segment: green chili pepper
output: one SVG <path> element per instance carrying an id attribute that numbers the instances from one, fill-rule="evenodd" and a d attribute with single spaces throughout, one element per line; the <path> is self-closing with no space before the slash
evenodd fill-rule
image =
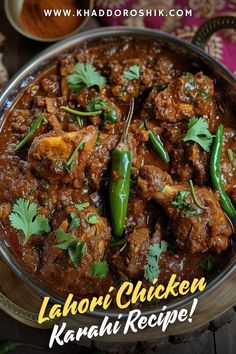
<path id="1" fill-rule="evenodd" d="M 102 110 L 95 111 L 91 112 L 86 112 L 75 110 L 65 106 L 61 106 L 60 108 L 64 109 L 66 112 L 81 116 L 91 116 L 100 115 L 102 112 Z"/>
<path id="2" fill-rule="evenodd" d="M 33 136 L 36 130 L 41 124 L 44 120 L 45 119 L 43 114 L 40 114 L 34 121 L 25 137 L 21 142 L 16 145 L 15 150 L 16 151 L 18 151 L 20 149 L 33 138 Z"/>
<path id="3" fill-rule="evenodd" d="M 111 175 L 109 186 L 109 198 L 111 221 L 112 229 L 114 237 L 119 238 L 123 235 L 126 216 L 130 189 L 131 161 L 131 156 L 130 151 L 128 145 L 127 138 L 128 130 L 133 113 L 134 107 L 134 101 L 135 100 L 131 99 L 130 109 L 127 118 L 120 142 L 112 152 Z"/>
<path id="4" fill-rule="evenodd" d="M 167 151 L 166 151 L 164 146 L 159 136 L 160 135 L 156 135 L 149 129 L 148 128 L 149 135 L 149 139 L 150 143 L 155 151 L 156 151 L 163 161 L 167 163 L 170 161 L 169 155 Z"/>
<path id="5" fill-rule="evenodd" d="M 79 150 L 83 149 L 84 145 L 84 142 L 82 141 L 80 141 L 69 158 L 65 165 L 65 167 L 69 170 L 67 171 L 71 171 L 75 158 Z"/>
<path id="6" fill-rule="evenodd" d="M 211 181 L 213 186 L 216 191 L 219 191 L 220 199 L 220 203 L 222 208 L 230 219 L 233 221 L 236 221 L 236 211 L 230 199 L 226 193 L 221 179 L 220 164 L 222 147 L 224 131 L 224 126 L 221 124 L 218 128 L 215 136 L 210 159 L 210 171 Z"/>

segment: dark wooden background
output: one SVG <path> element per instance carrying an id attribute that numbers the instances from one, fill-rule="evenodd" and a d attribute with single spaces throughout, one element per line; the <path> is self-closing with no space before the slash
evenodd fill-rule
<path id="1" fill-rule="evenodd" d="M 164 345 L 160 343 L 159 347 L 142 349 L 139 353 L 154 353 L 177 354 L 236 354 L 236 316 L 234 316 L 232 321 L 221 328 L 214 332 L 208 330 L 196 337 L 186 343 L 176 344 L 169 343 Z M 15 31 L 8 22 L 5 16 L 3 8 L 3 1 L 0 1 L 0 30 L 7 38 L 4 47 L 0 49 L 4 54 L 4 62 L 8 70 L 10 77 L 16 73 L 24 64 L 36 54 L 47 47 L 47 44 L 32 41 L 22 36 Z M 0 341 L 10 339 L 28 342 L 42 346 L 48 347 L 49 338 L 51 332 L 43 330 L 33 329 L 23 325 L 12 319 L 2 312 L 0 312 Z M 75 343 L 61 347 L 57 347 L 50 351 L 45 349 L 43 353 L 87 353 L 94 354 L 99 352 L 91 349 L 79 348 Z M 14 350 L 14 353 L 18 353 L 35 354 L 42 352 L 35 349 L 22 348 Z M 99 27 L 101 24 L 91 19 L 84 30 Z"/>

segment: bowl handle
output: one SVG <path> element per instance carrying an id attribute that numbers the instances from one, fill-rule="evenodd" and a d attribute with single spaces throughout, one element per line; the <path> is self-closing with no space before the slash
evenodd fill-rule
<path id="1" fill-rule="evenodd" d="M 236 29 L 236 13 L 230 13 L 232 12 L 228 13 L 225 13 L 218 16 L 213 17 L 207 21 L 201 26 L 199 28 L 195 34 L 192 40 L 192 43 L 203 49 L 204 49 L 207 42 L 211 35 L 216 32 L 223 29 Z"/>

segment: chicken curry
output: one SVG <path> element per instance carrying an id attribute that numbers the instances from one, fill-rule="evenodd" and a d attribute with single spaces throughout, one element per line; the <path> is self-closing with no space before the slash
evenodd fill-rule
<path id="1" fill-rule="evenodd" d="M 141 279 L 147 288 L 156 277 L 163 283 L 167 282 L 172 274 L 177 274 L 177 279 L 192 279 L 212 272 L 231 244 L 236 213 L 233 204 L 236 200 L 235 173 L 236 131 L 234 122 L 216 80 L 202 68 L 185 61 L 170 49 L 158 43 L 128 38 L 94 47 L 85 46 L 59 58 L 57 63 L 26 88 L 8 113 L 3 125 L 0 137 L 0 208 L 1 230 L 14 253 L 27 269 L 45 284 L 63 297 L 70 292 L 79 297 L 105 294 L 110 286 L 118 287 L 123 281 L 130 280 L 134 283 Z"/>

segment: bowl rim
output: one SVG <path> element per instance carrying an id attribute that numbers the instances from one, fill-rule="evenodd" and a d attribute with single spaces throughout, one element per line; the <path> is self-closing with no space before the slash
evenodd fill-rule
<path id="1" fill-rule="evenodd" d="M 52 38 L 44 38 L 38 37 L 25 30 L 19 26 L 17 24 L 14 20 L 11 14 L 9 7 L 9 0 L 4 0 L 4 9 L 7 19 L 13 28 L 19 33 L 25 37 L 35 41 L 49 43 L 63 40 L 71 36 L 72 36 L 81 31 L 88 22 L 90 18 L 89 16 L 86 16 L 78 27 L 73 31 L 63 36 Z M 89 0 L 89 6 L 88 10 L 91 11 L 94 7 L 94 0 Z"/>
<path id="2" fill-rule="evenodd" d="M 2 113 L 0 120 L 1 124 L 4 122 L 5 112 L 10 108 L 7 104 L 7 99 L 9 95 L 19 83 L 23 83 L 25 79 L 29 77 L 35 69 L 43 66 L 43 62 L 54 59 L 56 55 L 60 55 L 64 52 L 73 50 L 76 46 L 99 38 L 125 36 L 135 36 L 142 35 L 158 40 L 163 40 L 169 43 L 176 45 L 200 56 L 201 58 L 206 60 L 208 64 L 215 66 L 228 81 L 236 88 L 236 78 L 226 67 L 207 54 L 202 49 L 191 43 L 182 40 L 166 33 L 157 30 L 120 26 L 102 27 L 84 32 L 65 39 L 50 46 L 39 53 L 29 61 L 17 72 L 4 89 L 0 96 L 0 115 Z M 52 302 L 63 304 L 64 300 L 50 289 L 42 282 L 30 273 L 16 258 L 9 248 L 6 241 L 2 235 L 0 235 L 0 254 L 13 271 L 19 276 L 22 281 L 28 285 L 41 296 L 50 296 Z M 207 285 L 203 293 L 192 294 L 174 301 L 168 305 L 168 310 L 175 309 L 180 309 L 181 307 L 190 305 L 194 297 L 200 299 L 211 292 L 229 276 L 236 270 L 236 259 L 230 264 L 228 264 L 223 271 L 216 275 L 214 279 Z M 95 318 L 103 318 L 106 314 L 111 319 L 117 319 L 118 315 L 122 312 L 124 321 L 127 317 L 128 313 L 121 310 L 114 310 L 112 309 L 108 311 L 102 310 L 96 310 L 82 315 Z M 159 314 L 163 308 L 159 305 L 148 308 L 141 309 L 143 315 L 149 316 L 152 314 Z M 17 100 L 18 94 L 10 104 L 10 106 Z M 26 86 L 19 86 L 24 90 Z M 45 69 L 43 67 L 42 73 Z"/>

